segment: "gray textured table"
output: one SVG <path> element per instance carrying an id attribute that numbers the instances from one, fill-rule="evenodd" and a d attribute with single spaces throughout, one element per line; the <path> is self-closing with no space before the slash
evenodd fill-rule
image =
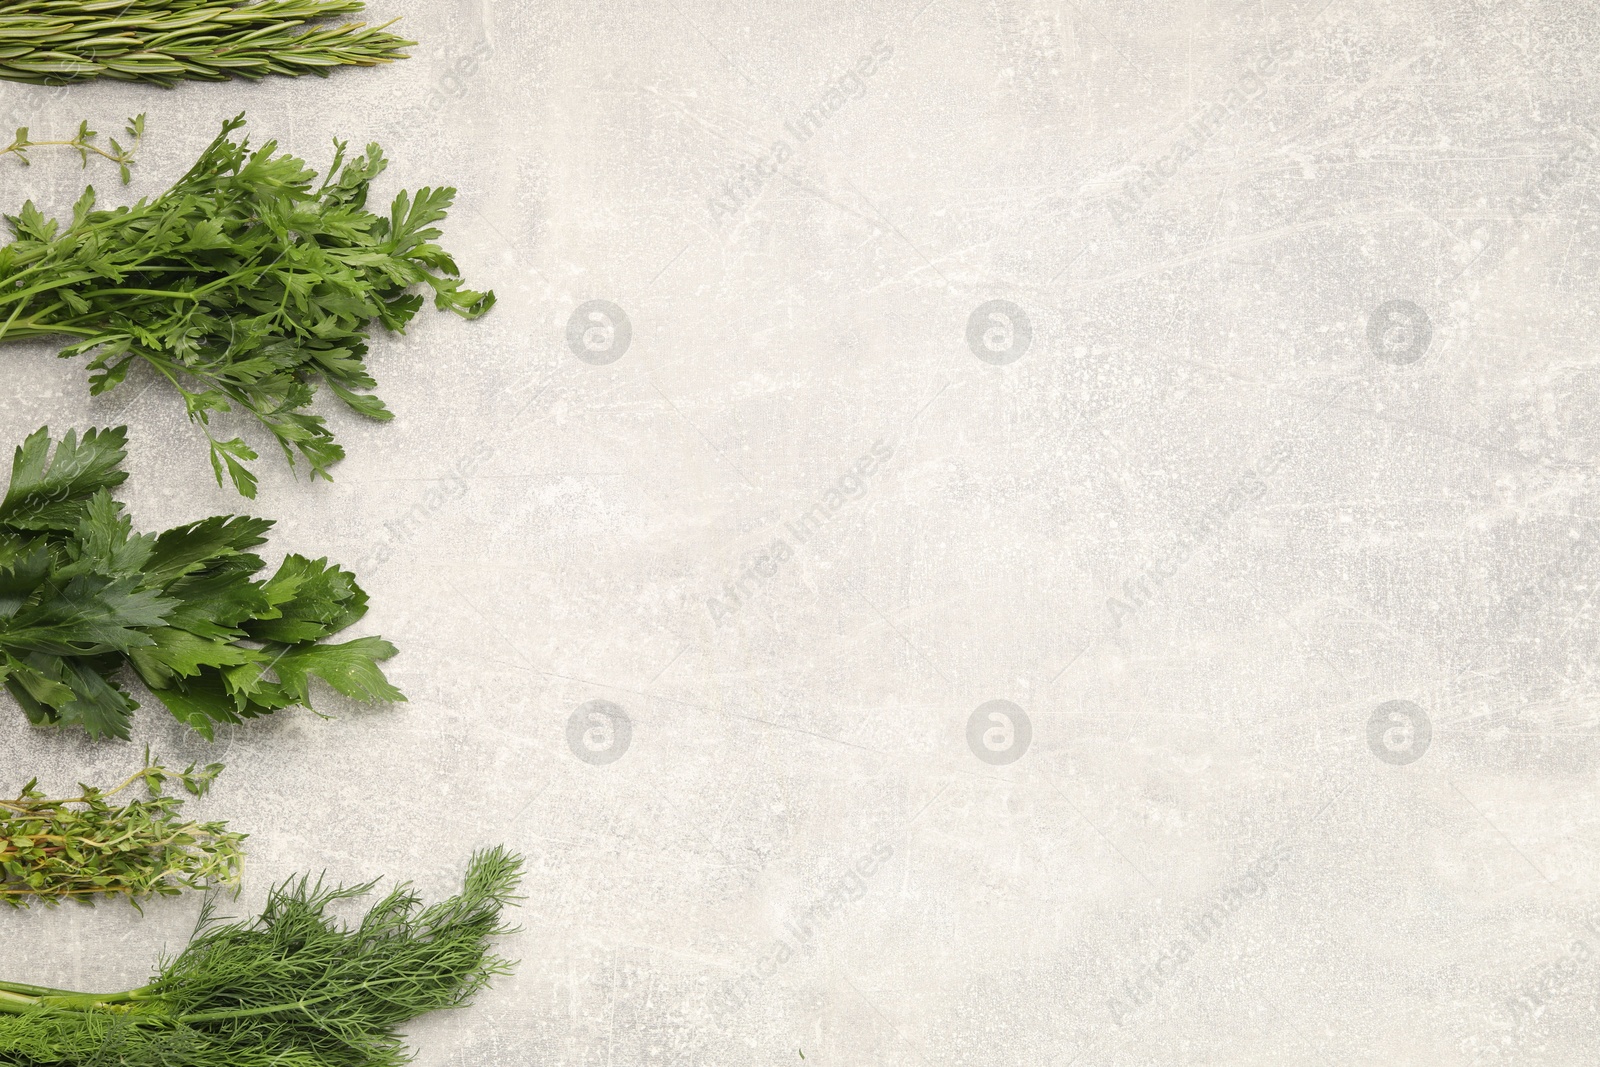
<path id="1" fill-rule="evenodd" d="M 295 482 L 272 461 L 253 505 L 216 486 L 175 396 L 139 381 L 90 401 L 81 369 L 36 344 L 0 352 L 0 440 L 7 449 L 38 425 L 130 424 L 129 510 L 147 530 L 238 509 L 280 520 L 272 553 L 330 554 L 360 574 L 407 704 L 377 712 L 324 698 L 333 721 L 287 713 L 222 739 L 230 769 L 200 809 L 253 834 L 240 915 L 292 871 L 412 878 L 431 896 L 449 891 L 473 847 L 506 841 L 531 860 L 515 973 L 468 1008 L 413 1029 L 422 1065 L 977 1065 L 1586 1064 L 1600 1054 L 1595 630 L 1596 500 L 1594 16 L 1586 4 L 1395 0 L 1227 5 L 1011 2 L 546 4 L 380 0 L 422 44 L 408 63 L 319 81 L 52 90 L 0 85 L 0 113 L 44 136 L 150 113 L 134 185 L 90 171 L 109 201 L 158 192 L 233 113 L 320 165 L 333 137 L 381 141 L 393 160 L 381 187 L 460 186 L 444 243 L 501 304 L 476 324 L 428 312 L 371 357 L 396 421 L 378 426 L 325 407 L 350 453 L 332 484 Z M 79 989 L 133 984 L 185 938 L 199 900 L 0 914 L 0 974 Z M 120 778 L 147 743 L 172 761 L 207 757 L 206 747 L 147 706 L 130 746 L 37 732 L 0 698 L 0 788 Z M 0 204 L 66 213 L 85 179 L 72 158 L 41 153 L 28 170 L 0 159 Z"/>

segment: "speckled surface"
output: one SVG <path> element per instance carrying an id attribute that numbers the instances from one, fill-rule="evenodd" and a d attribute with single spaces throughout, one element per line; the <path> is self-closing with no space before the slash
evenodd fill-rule
<path id="1" fill-rule="evenodd" d="M 334 137 L 381 140 L 393 160 L 382 190 L 451 183 L 462 191 L 444 243 L 501 304 L 476 324 L 427 312 L 370 360 L 396 421 L 381 426 L 326 408 L 350 454 L 331 484 L 297 482 L 272 461 L 253 505 L 216 486 L 175 396 L 136 377 L 102 400 L 44 344 L 0 353 L 0 445 L 37 428 L 128 423 L 131 476 L 121 496 L 147 530 L 238 509 L 279 520 L 271 553 L 328 554 L 359 571 L 408 705 L 284 714 L 221 739 L 229 769 L 201 809 L 253 835 L 241 913 L 290 872 L 414 878 L 430 895 L 448 892 L 474 847 L 505 841 L 530 857 L 517 971 L 468 1008 L 413 1027 L 420 1065 L 974 1065 L 1591 1064 L 1600 1056 L 1596 580 L 1596 21 L 1580 2 L 1345 0 L 1275 3 L 541 3 L 380 0 L 422 44 L 407 63 L 315 81 L 55 91 L 0 85 L 0 117 L 43 135 L 150 113 L 134 186 L 91 172 L 107 199 L 164 188 L 231 114 L 319 163 Z M 198 899 L 0 915 L 0 974 L 45 985 L 132 985 L 186 937 Z M 132 745 L 35 731 L 0 697 L 0 788 L 120 777 L 148 744 L 173 761 L 209 755 L 156 708 L 142 709 Z M 74 159 L 40 154 L 27 170 L 0 159 L 0 201 L 65 213 L 85 180 Z"/>

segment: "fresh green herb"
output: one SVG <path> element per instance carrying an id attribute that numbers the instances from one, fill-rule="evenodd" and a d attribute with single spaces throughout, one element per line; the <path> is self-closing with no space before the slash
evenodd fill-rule
<path id="1" fill-rule="evenodd" d="M 79 993 L 18 983 L 0 983 L 0 1064 L 4 1067 L 85 1067 L 114 1064 L 124 1067 L 399 1067 L 410 1058 L 396 1030 L 427 1011 L 464 1005 L 495 976 L 509 973 L 511 963 L 491 952 L 490 939 L 511 932 L 500 924 L 500 912 L 511 901 L 521 874 L 521 859 L 499 848 L 474 855 L 460 895 L 428 907 L 404 884 L 378 902 L 353 929 L 328 917 L 329 907 L 370 891 L 371 885 L 331 889 L 303 878 L 278 887 L 254 922 L 221 925 L 208 907 L 190 944 L 144 987 L 116 994 Z"/>
<path id="2" fill-rule="evenodd" d="M 109 791 L 80 784 L 81 795 L 67 799 L 48 799 L 31 780 L 14 801 L 0 800 L 0 901 L 19 907 L 37 898 L 51 904 L 68 899 L 91 904 L 97 896 L 124 896 L 133 901 L 152 895 L 172 896 L 187 888 L 238 887 L 242 862 L 240 844 L 246 835 L 229 832 L 223 822 L 193 822 L 181 818 L 182 798 L 163 794 L 165 782 L 174 777 L 191 796 L 204 796 L 224 766 L 215 762 L 197 770 L 194 764 L 175 774 L 150 759 L 147 749 L 143 769 Z M 140 782 L 149 798 L 116 805 L 109 800 Z"/>
<path id="3" fill-rule="evenodd" d="M 38 84 L 61 84 L 105 78 L 170 86 L 186 79 L 221 81 L 236 77 L 258 79 L 266 75 L 325 74 L 341 65 L 371 66 L 406 57 L 403 49 L 415 44 L 384 31 L 397 20 L 369 29 L 362 22 L 302 30 L 306 22 L 359 12 L 365 5 L 356 0 L 12 0 L 0 6 L 0 78 Z"/>
<path id="4" fill-rule="evenodd" d="M 23 165 L 29 165 L 27 151 L 33 148 L 50 146 L 71 147 L 79 153 L 86 169 L 91 153 L 118 164 L 123 185 L 131 179 L 130 166 L 133 161 L 133 154 L 143 136 L 145 115 L 141 114 L 129 121 L 126 132 L 132 143 L 126 149 L 114 138 L 109 141 L 111 147 L 109 151 L 93 143 L 98 134 L 89 128 L 87 121 L 81 122 L 76 135 L 71 140 L 32 141 L 29 137 L 29 129 L 25 127 L 18 128 L 10 145 L 0 149 L 0 156 L 14 154 Z"/>
<path id="5" fill-rule="evenodd" d="M 370 182 L 387 166 L 377 144 L 349 163 L 339 142 L 327 179 L 314 189 L 315 173 L 271 142 L 256 150 L 228 138 L 245 120 L 231 119 L 187 174 L 155 200 L 107 211 L 94 209 L 94 190 L 87 189 L 64 230 L 28 202 L 18 217 L 6 217 L 16 240 L 0 249 L 0 341 L 65 335 L 76 339 L 59 354 L 70 357 L 91 353 L 90 393 L 99 394 L 118 386 L 136 362 L 143 362 L 181 394 L 190 419 L 206 433 L 219 484 L 225 471 L 241 494 L 252 498 L 257 480 L 245 464 L 257 455 L 241 438 L 219 441 L 209 432 L 210 415 L 239 408 L 273 432 L 291 466 L 299 453 L 317 477 L 344 454 L 322 417 L 308 412 L 319 380 L 355 412 L 374 419 L 391 419 L 364 361 L 371 321 L 400 332 L 424 303 L 413 287 L 431 287 L 436 307 L 473 319 L 492 307 L 494 295 L 463 289 L 455 262 L 433 241 L 456 191 L 445 188 L 398 194 L 387 219 L 365 209 Z"/>
<path id="6" fill-rule="evenodd" d="M 235 723 L 294 705 L 310 707 L 309 680 L 314 675 L 350 698 L 404 701 L 377 665 L 397 651 L 379 637 L 366 637 L 340 644 L 318 643 L 362 618 L 368 601 L 350 573 L 325 560 L 289 554 L 270 580 L 255 580 L 265 562 L 249 550 L 263 544 L 272 521 L 241 516 L 216 516 L 153 535 L 136 533 L 109 491 L 124 482 L 125 427 L 66 434 L 52 453 L 48 428 L 33 433 L 15 453 L 9 487 L 0 505 L 0 679 L 33 723 L 81 726 L 93 737 L 126 737 L 136 703 L 112 676 L 126 663 L 174 716 L 210 738 L 215 722 Z"/>

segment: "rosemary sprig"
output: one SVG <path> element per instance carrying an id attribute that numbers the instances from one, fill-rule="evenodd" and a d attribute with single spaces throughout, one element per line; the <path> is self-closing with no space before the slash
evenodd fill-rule
<path id="1" fill-rule="evenodd" d="M 236 77 L 258 79 L 269 74 L 295 76 L 308 73 L 324 76 L 337 66 L 372 66 L 407 57 L 403 49 L 414 44 L 386 31 L 397 19 L 372 28 L 358 22 L 305 29 L 306 23 L 362 11 L 359 0 L 12 0 L 0 5 L 0 79 L 41 84 L 62 84 L 105 78 L 170 86 L 187 79 L 221 81 Z"/>
<path id="2" fill-rule="evenodd" d="M 401 192 L 385 218 L 365 208 L 370 184 L 387 165 L 377 144 L 347 162 L 342 141 L 321 185 L 306 164 L 269 143 L 256 150 L 229 136 L 245 123 L 242 115 L 230 120 L 186 175 L 156 199 L 112 210 L 96 210 L 94 188 L 86 189 L 66 227 L 45 218 L 29 201 L 17 217 L 5 216 L 16 240 L 0 249 L 0 340 L 67 336 L 63 357 L 90 354 L 90 393 L 99 394 L 119 386 L 135 363 L 144 363 L 181 395 L 191 421 L 205 431 L 219 484 L 226 473 L 241 494 L 253 498 L 257 479 L 246 465 L 258 455 L 243 439 L 219 440 L 209 430 L 212 414 L 239 409 L 273 433 L 289 462 L 303 457 L 315 478 L 345 454 L 322 417 L 308 411 L 319 382 L 362 416 L 385 421 L 393 415 L 370 389 L 376 385 L 364 362 L 372 322 L 399 333 L 424 304 L 415 287 L 431 288 L 436 308 L 474 319 L 492 307 L 495 295 L 465 289 L 453 259 L 433 241 L 455 195 L 451 187 Z"/>
<path id="3" fill-rule="evenodd" d="M 123 184 L 127 184 L 131 179 L 130 167 L 134 157 L 134 152 L 143 136 L 145 115 L 141 114 L 127 121 L 126 132 L 132 143 L 126 149 L 114 138 L 109 141 L 109 151 L 93 143 L 98 134 L 89 128 L 87 121 L 82 121 L 75 136 L 68 140 L 32 141 L 27 127 L 17 128 L 12 144 L 0 149 L 0 156 L 12 154 L 25 166 L 30 164 L 27 154 L 28 149 L 50 146 L 69 147 L 79 152 L 85 169 L 92 153 L 118 165 Z"/>
<path id="4" fill-rule="evenodd" d="M 492 953 L 490 940 L 509 931 L 499 923 L 502 909 L 513 900 L 523 861 L 498 847 L 473 856 L 461 894 L 425 908 L 412 888 L 403 884 L 374 905 L 356 928 L 345 927 L 328 916 L 330 907 L 370 891 L 371 885 L 333 889 L 301 877 L 274 890 L 261 916 L 252 922 L 222 925 L 208 905 L 191 943 L 144 987 L 113 994 L 80 993 L 22 983 L 0 982 L 0 1067 L 363 1067 L 399 1067 L 411 1059 L 397 1032 L 400 1026 L 428 1011 L 464 1005 L 495 976 L 509 973 L 510 962 Z"/>
<path id="5" fill-rule="evenodd" d="M 181 818 L 182 798 L 162 793 L 167 780 L 174 779 L 193 797 L 204 796 L 224 766 L 215 763 L 174 773 L 151 759 L 147 748 L 142 769 L 109 791 L 81 784 L 82 794 L 73 798 L 48 799 L 31 780 L 13 801 L 0 800 L 0 902 L 20 907 L 36 899 L 52 904 L 67 900 L 89 903 L 102 896 L 124 896 L 134 902 L 151 895 L 172 896 L 185 889 L 238 887 L 243 856 L 240 846 L 246 835 L 229 832 L 223 822 L 202 823 Z M 141 782 L 148 798 L 115 805 L 110 799 Z"/>

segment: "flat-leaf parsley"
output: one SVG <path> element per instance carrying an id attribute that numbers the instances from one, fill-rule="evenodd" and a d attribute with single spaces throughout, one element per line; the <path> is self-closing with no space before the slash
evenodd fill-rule
<path id="1" fill-rule="evenodd" d="M 290 554 L 269 580 L 254 577 L 266 564 L 251 550 L 263 544 L 272 521 L 242 516 L 216 516 L 154 534 L 137 534 L 110 491 L 124 482 L 125 427 L 66 434 L 52 453 L 48 429 L 40 428 L 16 450 L 9 487 L 0 503 L 0 681 L 32 722 L 83 727 L 93 737 L 127 737 L 135 702 L 114 676 L 125 665 L 130 667 L 173 715 L 210 739 L 215 723 L 236 723 L 294 705 L 310 706 L 309 678 L 315 676 L 352 699 L 404 701 L 377 665 L 397 651 L 380 637 L 365 637 L 339 644 L 320 643 L 363 617 L 368 600 L 351 573 L 325 560 Z"/>

